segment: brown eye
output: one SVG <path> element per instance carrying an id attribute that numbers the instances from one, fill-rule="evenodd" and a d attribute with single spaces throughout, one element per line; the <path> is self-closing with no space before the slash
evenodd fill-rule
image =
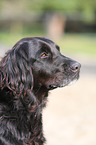
<path id="1" fill-rule="evenodd" d="M 48 56 L 48 54 L 44 52 L 41 54 L 41 58 L 47 58 Z"/>

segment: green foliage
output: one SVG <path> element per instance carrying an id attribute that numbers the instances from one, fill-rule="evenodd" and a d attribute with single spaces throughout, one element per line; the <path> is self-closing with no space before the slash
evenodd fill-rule
<path id="1" fill-rule="evenodd" d="M 27 11 L 40 10 L 44 11 L 47 10 L 59 10 L 61 11 L 70 13 L 78 11 L 81 12 L 83 12 L 84 18 L 85 18 L 90 21 L 92 21 L 94 19 L 96 10 L 96 0 L 0 0 L 0 7 L 2 4 L 2 10 L 6 10 L 11 13 L 15 15 L 15 13 L 19 13 L 19 14 L 26 11 L 29 12 Z"/>
<path id="2" fill-rule="evenodd" d="M 68 0 L 70 1 L 62 0 L 51 0 L 47 1 L 49 2 L 45 1 L 43 9 L 44 8 L 50 10 L 50 9 L 57 10 L 66 10 L 64 11 L 69 10 L 70 11 L 76 9 L 77 7 L 77 2 L 79 1 L 75 0 Z"/>
<path id="3" fill-rule="evenodd" d="M 87 10 L 89 11 L 93 9 L 93 11 L 96 10 L 96 0 L 80 0 L 82 1 L 76 0 L 66 0 L 68 1 L 64 0 L 47 0 L 49 1 L 45 0 L 16 0 L 18 1 L 12 0 L 0 0 L 0 3 L 2 3 L 3 1 L 4 5 L 9 4 L 9 5 L 13 4 L 14 9 L 15 7 L 20 5 L 22 7 L 22 11 L 23 9 L 32 10 L 63 10 L 68 11 L 83 10 Z"/>
<path id="4" fill-rule="evenodd" d="M 2 4 L 2 0 L 0 0 L 0 10 L 1 12 Z"/>
<path id="5" fill-rule="evenodd" d="M 26 2 L 30 4 L 29 5 L 30 9 L 37 9 L 41 10 L 39 9 L 43 10 L 41 9 L 46 10 L 62 10 L 69 11 L 80 10 L 84 10 L 86 9 L 90 11 L 90 9 L 91 9 L 95 10 L 96 8 L 96 1 L 94 0 L 80 0 L 82 1 L 74 0 L 66 0 L 68 1 L 64 0 L 47 0 L 49 1 L 45 0 L 31 0 L 33 1 L 28 1 Z"/>

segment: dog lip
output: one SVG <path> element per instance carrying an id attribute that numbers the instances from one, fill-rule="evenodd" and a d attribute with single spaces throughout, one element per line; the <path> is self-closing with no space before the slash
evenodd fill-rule
<path id="1" fill-rule="evenodd" d="M 51 86 L 50 84 L 48 88 L 51 90 L 56 89 L 58 86 L 54 84 L 51 84 Z"/>

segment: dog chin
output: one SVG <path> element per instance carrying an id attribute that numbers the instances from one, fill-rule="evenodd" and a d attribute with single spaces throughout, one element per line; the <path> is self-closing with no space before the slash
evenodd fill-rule
<path id="1" fill-rule="evenodd" d="M 67 85 L 70 86 L 76 83 L 77 79 L 76 79 L 72 81 Z"/>
<path id="2" fill-rule="evenodd" d="M 64 81 L 62 84 L 58 85 L 53 84 L 49 85 L 48 89 L 51 90 L 55 89 L 59 87 L 59 88 L 67 86 L 71 86 L 71 85 L 75 84 L 78 79 L 73 79 L 75 80 L 71 80 L 67 82 L 68 81 Z"/>
<path id="3" fill-rule="evenodd" d="M 59 87 L 71 86 L 71 85 L 75 84 L 78 79 L 73 79 L 75 80 L 71 80 L 67 82 L 64 81 Z"/>

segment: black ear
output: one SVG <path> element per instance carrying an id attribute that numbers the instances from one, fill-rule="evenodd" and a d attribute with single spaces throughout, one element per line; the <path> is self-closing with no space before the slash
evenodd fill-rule
<path id="1" fill-rule="evenodd" d="M 28 48 L 28 43 L 26 42 L 22 43 L 17 44 L 19 43 L 17 43 L 13 48 L 7 55 L 4 59 L 4 65 L 3 63 L 4 69 L 3 67 L 4 71 L 3 70 L 4 76 L 2 79 L 5 81 L 6 80 L 7 87 L 8 87 L 14 91 L 17 92 L 24 92 L 29 89 L 31 89 L 32 91 L 33 85 L 33 79 L 32 68 L 28 60 L 29 52 Z"/>

